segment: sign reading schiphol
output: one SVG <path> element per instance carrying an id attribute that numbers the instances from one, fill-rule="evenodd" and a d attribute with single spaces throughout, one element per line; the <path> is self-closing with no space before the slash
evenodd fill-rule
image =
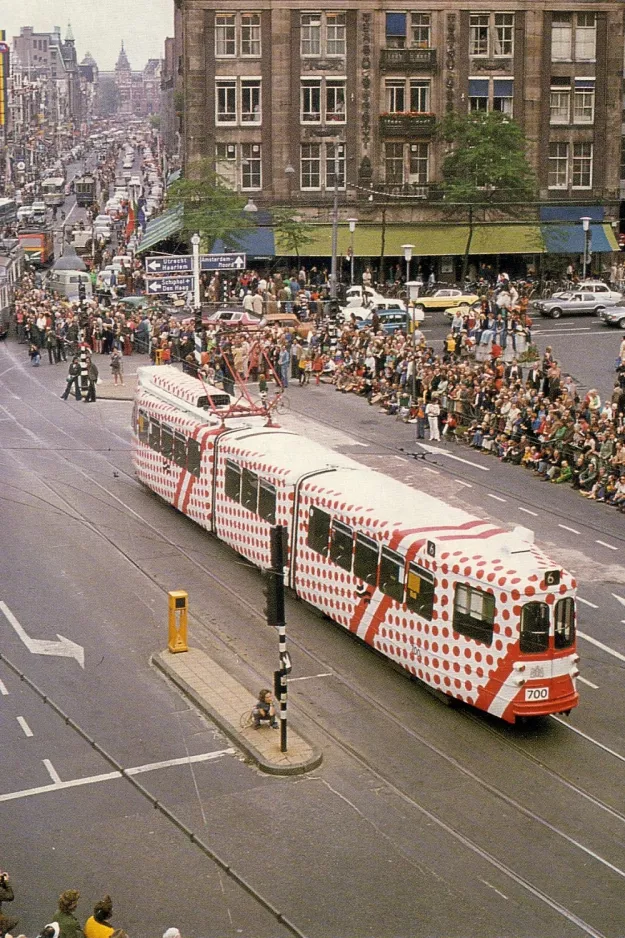
<path id="1" fill-rule="evenodd" d="M 146 258 L 145 263 L 147 275 L 153 275 L 183 272 L 190 272 L 193 268 L 192 255 L 172 255 L 170 256 L 157 256 Z M 247 262 L 246 254 L 226 253 L 228 254 L 200 254 L 200 269 L 204 271 L 213 270 L 241 270 L 245 269 Z"/>
<path id="2" fill-rule="evenodd" d="M 146 278 L 146 288 L 145 292 L 150 295 L 161 295 L 185 293 L 193 290 L 193 278 L 189 276 L 171 277 Z"/>

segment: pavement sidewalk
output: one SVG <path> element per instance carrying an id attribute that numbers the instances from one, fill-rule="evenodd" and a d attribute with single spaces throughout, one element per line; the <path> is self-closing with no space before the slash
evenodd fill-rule
<path id="1" fill-rule="evenodd" d="M 275 775 L 289 775 L 302 774 L 317 767 L 322 761 L 322 753 L 304 740 L 288 722 L 287 753 L 280 751 L 280 732 L 264 724 L 260 729 L 247 725 L 247 720 L 256 702 L 256 697 L 201 650 L 191 647 L 187 652 L 173 654 L 166 650 L 153 656 L 152 663 L 204 712 L 263 771 Z"/>

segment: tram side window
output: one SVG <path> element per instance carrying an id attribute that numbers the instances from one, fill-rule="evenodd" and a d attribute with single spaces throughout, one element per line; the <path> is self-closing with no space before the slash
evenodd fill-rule
<path id="1" fill-rule="evenodd" d="M 149 444 L 150 448 L 160 453 L 161 439 L 161 425 L 157 420 L 151 419 L 149 429 Z"/>
<path id="2" fill-rule="evenodd" d="M 161 428 L 161 451 L 163 456 L 167 459 L 171 459 L 173 454 L 173 443 L 174 445 L 173 433 L 170 428 L 163 425 Z"/>
<path id="3" fill-rule="evenodd" d="M 412 562 L 409 566 L 406 593 L 406 604 L 409 609 L 429 621 L 432 619 L 434 600 L 434 577 L 430 572 Z"/>
<path id="4" fill-rule="evenodd" d="M 555 606 L 555 623 L 554 642 L 555 648 L 560 649 L 570 647 L 575 642 L 575 606 L 573 598 L 568 597 L 563 599 L 558 600 Z"/>
<path id="5" fill-rule="evenodd" d="M 273 525 L 276 523 L 276 490 L 275 486 L 263 480 L 259 480 L 259 487 L 258 513 L 262 519 Z"/>
<path id="6" fill-rule="evenodd" d="M 140 443 L 148 444 L 149 434 L 149 419 L 147 414 L 142 410 L 138 410 L 137 428 L 137 432 Z"/>
<path id="7" fill-rule="evenodd" d="M 318 553 L 327 556 L 330 530 L 330 515 L 316 507 L 312 507 L 310 511 L 307 542 L 309 547 Z"/>
<path id="8" fill-rule="evenodd" d="M 187 442 L 187 453 L 186 468 L 193 476 L 198 477 L 200 476 L 201 459 L 201 450 L 198 441 L 194 439 L 189 439 Z"/>
<path id="9" fill-rule="evenodd" d="M 352 564 L 353 542 L 353 533 L 351 528 L 341 522 L 335 521 L 332 524 L 332 532 L 330 552 L 330 559 L 336 564 L 346 571 L 351 571 Z"/>
<path id="10" fill-rule="evenodd" d="M 186 468 L 186 439 L 178 432 L 174 433 L 173 446 L 173 455 L 172 457 L 175 464 L 181 468 Z"/>
<path id="11" fill-rule="evenodd" d="M 487 645 L 492 645 L 495 611 L 495 603 L 493 595 L 464 584 L 456 585 L 455 591 L 453 629 L 458 633 L 477 640 Z"/>
<path id="12" fill-rule="evenodd" d="M 368 584 L 375 587 L 377 582 L 377 577 L 379 557 L 379 544 L 374 540 L 359 533 L 356 536 L 356 542 L 354 556 L 354 564 L 353 569 L 354 575 Z"/>
<path id="13" fill-rule="evenodd" d="M 249 510 L 255 513 L 258 511 L 258 475 L 247 469 L 244 469 L 242 474 L 241 493 L 241 503 Z"/>
<path id="14" fill-rule="evenodd" d="M 533 654 L 543 652 L 547 649 L 549 638 L 549 608 L 546 603 L 538 602 L 529 602 L 523 606 L 521 618 L 520 649 L 521 653 Z"/>
<path id="15" fill-rule="evenodd" d="M 382 592 L 399 602 L 403 602 L 404 588 L 404 558 L 399 554 L 386 548 L 382 548 L 380 567 L 379 587 Z"/>
<path id="16" fill-rule="evenodd" d="M 225 470 L 225 492 L 226 496 L 235 501 L 240 503 L 241 473 L 241 469 L 237 464 L 227 460 Z"/>

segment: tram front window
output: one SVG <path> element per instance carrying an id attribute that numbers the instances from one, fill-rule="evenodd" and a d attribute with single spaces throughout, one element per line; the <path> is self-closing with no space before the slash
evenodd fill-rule
<path id="1" fill-rule="evenodd" d="M 520 651 L 527 654 L 534 654 L 543 652 L 548 648 L 549 632 L 549 608 L 546 603 L 538 602 L 528 602 L 523 608 L 521 618 Z"/>

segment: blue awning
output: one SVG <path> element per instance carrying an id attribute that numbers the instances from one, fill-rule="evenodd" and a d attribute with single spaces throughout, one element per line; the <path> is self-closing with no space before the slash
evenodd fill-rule
<path id="1" fill-rule="evenodd" d="M 386 13 L 386 37 L 406 37 L 406 13 Z"/>
<path id="2" fill-rule="evenodd" d="M 489 79 L 469 79 L 469 97 L 488 97 L 489 91 Z"/>
<path id="3" fill-rule="evenodd" d="M 211 253 L 226 253 L 230 251 L 241 251 L 252 257 L 274 257 L 276 253 L 275 247 L 274 230 L 270 227 L 259 227 L 241 233 L 230 243 L 225 243 L 223 239 L 217 239 L 212 246 Z"/>
<path id="4" fill-rule="evenodd" d="M 585 242 L 584 232 L 582 224 L 578 222 L 577 224 L 541 224 L 541 230 L 547 253 L 566 254 L 583 254 Z M 590 239 L 590 248 L 593 253 L 613 252 L 619 250 L 613 230 L 609 224 L 591 224 L 589 229 Z"/>
<path id="5" fill-rule="evenodd" d="M 603 206 L 594 205 L 590 206 L 580 205 L 559 204 L 559 205 L 542 206 L 540 209 L 540 220 L 546 222 L 560 221 L 565 222 L 578 222 L 584 216 L 589 217 L 595 222 L 603 221 L 605 216 Z"/>
<path id="6" fill-rule="evenodd" d="M 514 79 L 493 79 L 493 89 L 494 97 L 512 97 L 514 93 Z"/>

